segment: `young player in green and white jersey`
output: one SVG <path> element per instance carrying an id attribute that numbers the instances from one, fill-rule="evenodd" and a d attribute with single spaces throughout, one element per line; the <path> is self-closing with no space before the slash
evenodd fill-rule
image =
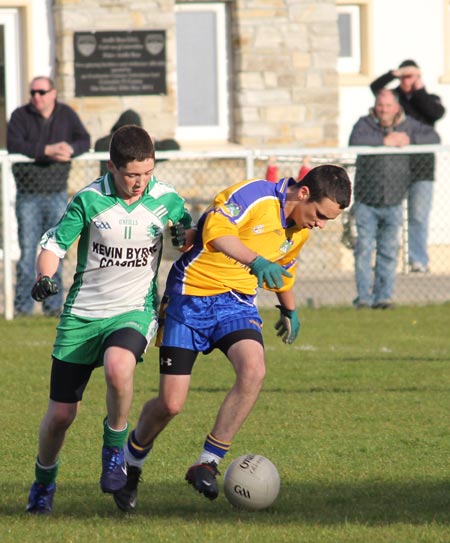
<path id="1" fill-rule="evenodd" d="M 75 194 L 58 224 L 44 235 L 41 241 L 42 250 L 37 261 L 38 276 L 32 291 L 33 298 L 40 302 L 57 291 L 56 283 L 52 278 L 70 246 L 78 239 L 77 265 L 73 283 L 69 291 L 59 323 L 52 355 L 52 366 L 48 409 L 40 425 L 38 454 L 35 467 L 35 481 L 31 487 L 27 509 L 31 513 L 46 514 L 52 511 L 59 455 L 67 430 L 75 419 L 86 386 L 94 369 L 103 365 L 107 389 L 106 400 L 106 416 L 103 423 L 102 471 L 100 483 L 103 492 L 114 493 L 124 486 L 127 480 L 122 448 L 128 433 L 127 419 L 132 400 L 134 371 L 157 327 L 157 274 L 162 252 L 163 231 L 168 222 L 181 223 L 183 227 L 173 229 L 175 245 L 183 247 L 185 232 L 191 225 L 191 218 L 184 206 L 184 201 L 173 188 L 158 181 L 153 175 L 155 156 L 152 140 L 146 131 L 134 125 L 127 125 L 114 132 L 110 147 L 109 172 Z"/>

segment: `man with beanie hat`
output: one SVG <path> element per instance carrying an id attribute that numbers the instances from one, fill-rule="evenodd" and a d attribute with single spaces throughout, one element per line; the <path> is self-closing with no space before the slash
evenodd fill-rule
<path id="1" fill-rule="evenodd" d="M 142 127 L 142 123 L 140 115 L 132 109 L 128 109 L 121 114 L 111 129 L 110 133 L 107 135 L 98 139 L 95 143 L 94 147 L 94 151 L 99 152 L 109 152 L 110 143 L 113 135 L 115 131 L 123 126 L 128 125 L 134 125 Z M 107 160 L 100 162 L 100 175 L 105 175 L 108 171 Z"/>
<path id="2" fill-rule="evenodd" d="M 132 109 L 128 109 L 121 114 L 108 135 L 100 138 L 95 142 L 94 151 L 99 152 L 108 152 L 112 136 L 116 130 L 126 125 L 134 125 L 142 127 L 142 121 L 140 115 Z M 180 145 L 176 140 L 169 138 L 167 139 L 157 140 L 153 139 L 154 146 L 156 151 L 161 151 L 180 150 Z M 107 161 L 100 161 L 100 175 L 104 175 L 108 172 Z M 162 162 L 166 159 L 158 159 L 156 163 Z"/>
<path id="3" fill-rule="evenodd" d="M 411 178 L 412 182 L 408 192 L 408 251 L 410 268 L 412 272 L 428 272 L 428 252 L 427 247 L 429 218 L 432 202 L 435 161 L 434 154 L 426 154 L 415 154 L 411 156 Z M 444 116 L 445 110 L 438 96 L 427 92 L 423 83 L 419 66 L 414 60 L 408 59 L 400 63 L 398 69 L 391 70 L 378 78 L 371 83 L 370 87 L 374 95 L 395 80 L 399 79 L 399 85 L 393 89 L 397 96 L 405 114 L 429 126 L 434 126 L 435 122 Z"/>

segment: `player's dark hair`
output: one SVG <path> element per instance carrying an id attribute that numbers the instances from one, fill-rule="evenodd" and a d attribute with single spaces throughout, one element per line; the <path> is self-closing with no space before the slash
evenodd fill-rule
<path id="1" fill-rule="evenodd" d="M 129 162 L 138 161 L 143 161 L 150 158 L 155 158 L 155 152 L 152 140 L 148 133 L 142 128 L 136 125 L 125 125 L 115 131 L 111 139 L 110 146 L 110 158 L 116 168 L 125 167 Z"/>
<path id="2" fill-rule="evenodd" d="M 320 165 L 310 170 L 297 184 L 298 187 L 305 186 L 309 188 L 310 196 L 310 201 L 315 202 L 319 202 L 325 198 L 328 198 L 334 201 L 339 205 L 340 209 L 344 209 L 349 206 L 351 198 L 351 182 L 345 169 L 339 166 L 333 165 Z"/>

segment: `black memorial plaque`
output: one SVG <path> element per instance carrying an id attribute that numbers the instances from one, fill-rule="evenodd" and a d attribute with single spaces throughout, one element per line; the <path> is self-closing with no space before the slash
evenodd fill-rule
<path id="1" fill-rule="evenodd" d="M 103 32 L 74 32 L 75 96 L 157 95 L 166 93 L 165 31 L 107 31 Z"/>

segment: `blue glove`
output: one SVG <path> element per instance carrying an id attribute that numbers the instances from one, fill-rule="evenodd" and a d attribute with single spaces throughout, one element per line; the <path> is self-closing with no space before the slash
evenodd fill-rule
<path id="1" fill-rule="evenodd" d="M 266 259 L 261 256 L 257 256 L 249 265 L 252 274 L 257 277 L 259 287 L 263 287 L 264 281 L 270 289 L 276 288 L 280 288 L 284 285 L 283 276 L 291 278 L 293 276 L 288 272 L 279 264 Z"/>
<path id="2" fill-rule="evenodd" d="M 171 237 L 172 245 L 177 248 L 182 247 L 186 244 L 186 231 L 184 226 L 180 221 L 170 227 L 170 233 Z"/>
<path id="3" fill-rule="evenodd" d="M 278 321 L 275 325 L 275 329 L 278 331 L 277 336 L 282 337 L 283 342 L 289 344 L 293 343 L 297 337 L 300 330 L 300 323 L 297 312 L 296 310 L 289 310 L 280 305 L 275 306 L 280 309 L 280 317 Z"/>
<path id="4" fill-rule="evenodd" d="M 48 276 L 39 276 L 32 289 L 31 294 L 32 298 L 37 301 L 40 302 L 50 296 L 57 294 L 59 290 L 57 282 L 53 279 Z"/>

